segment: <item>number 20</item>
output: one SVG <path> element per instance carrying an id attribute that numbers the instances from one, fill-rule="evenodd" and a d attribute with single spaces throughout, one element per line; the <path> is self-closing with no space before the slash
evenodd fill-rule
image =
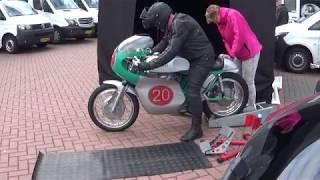
<path id="1" fill-rule="evenodd" d="M 153 97 L 152 101 L 157 102 L 165 102 L 169 100 L 170 100 L 171 96 L 170 98 L 170 91 L 167 89 L 154 89 L 153 92 L 154 95 L 155 93 L 154 99 Z"/>

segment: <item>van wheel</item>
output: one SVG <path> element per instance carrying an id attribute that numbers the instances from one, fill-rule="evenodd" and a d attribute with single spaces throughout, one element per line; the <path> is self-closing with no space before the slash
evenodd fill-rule
<path id="1" fill-rule="evenodd" d="M 289 50 L 287 54 L 286 53 L 285 64 L 287 70 L 296 73 L 301 73 L 305 72 L 309 69 L 311 60 L 312 62 L 312 57 L 310 53 L 307 49 L 300 47 L 294 47 L 290 49 Z"/>
<path id="2" fill-rule="evenodd" d="M 3 42 L 3 46 L 7 52 L 13 54 L 17 52 L 18 50 L 18 43 L 16 37 L 12 36 L 13 35 L 9 35 L 5 37 Z"/>
<path id="3" fill-rule="evenodd" d="M 53 35 L 54 33 L 53 38 L 53 43 L 57 44 L 62 42 L 62 34 L 60 30 L 58 30 L 60 29 L 55 27 L 54 30 Z"/>

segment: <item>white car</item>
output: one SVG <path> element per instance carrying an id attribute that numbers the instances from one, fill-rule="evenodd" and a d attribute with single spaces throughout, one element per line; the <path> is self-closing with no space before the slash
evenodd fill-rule
<path id="1" fill-rule="evenodd" d="M 280 61 L 280 63 L 286 67 L 289 71 L 297 73 L 301 73 L 306 71 L 309 69 L 320 68 L 320 12 L 317 13 L 302 21 L 298 23 L 291 23 L 283 25 L 276 27 L 276 33 L 275 35 L 277 40 L 276 43 L 276 61 Z"/>
<path id="2" fill-rule="evenodd" d="M 16 53 L 21 46 L 30 46 L 35 44 L 39 47 L 44 47 L 52 40 L 53 32 L 53 27 L 49 19 L 43 16 L 38 14 L 28 3 L 21 1 L 10 0 L 12 1 L 0 1 L 0 48 L 4 48 L 8 53 Z"/>

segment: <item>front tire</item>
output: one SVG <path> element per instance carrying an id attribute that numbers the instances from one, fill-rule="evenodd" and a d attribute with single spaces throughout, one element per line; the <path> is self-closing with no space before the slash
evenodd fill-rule
<path id="1" fill-rule="evenodd" d="M 209 102 L 208 100 L 203 103 L 204 105 L 204 112 L 208 119 L 209 118 L 213 115 L 218 118 L 225 117 L 237 114 L 243 111 L 243 110 L 246 106 L 248 99 L 249 94 L 248 87 L 244 79 L 238 74 L 234 73 L 226 72 L 221 75 L 222 77 L 222 81 L 224 88 L 224 96 L 230 95 L 229 96 L 234 99 L 230 103 L 230 100 L 222 99 L 221 101 L 213 102 Z M 218 90 L 220 87 L 219 83 L 216 83 L 215 87 L 213 89 L 216 87 Z M 238 87 L 237 91 L 234 87 Z M 236 94 L 233 94 L 233 90 Z M 231 83 L 233 84 L 235 85 L 231 85 Z M 229 87 L 230 89 L 227 88 Z M 226 98 L 228 97 L 223 97 Z"/>
<path id="2" fill-rule="evenodd" d="M 139 103 L 137 98 L 135 95 L 128 92 L 124 92 L 123 98 L 119 102 L 117 107 L 115 111 L 119 112 L 115 112 L 118 116 L 112 113 L 107 111 L 112 107 L 113 100 L 115 99 L 114 97 L 117 93 L 117 88 L 112 85 L 102 85 L 95 90 L 92 94 L 89 99 L 88 106 L 89 115 L 94 123 L 103 130 L 113 132 L 122 131 L 130 127 L 136 120 L 138 116 L 139 112 Z M 125 114 L 128 105 L 132 105 L 131 112 L 128 118 L 121 119 Z M 103 101 L 101 106 L 98 105 L 99 97 Z M 106 97 L 107 93 L 111 95 L 111 97 Z M 125 99 L 127 102 L 125 103 Z"/>
<path id="3" fill-rule="evenodd" d="M 309 65 L 312 60 L 312 57 L 310 53 L 306 48 L 298 47 L 294 47 L 290 49 L 289 50 L 286 55 L 285 60 L 285 65 L 287 70 L 291 72 L 298 73 L 302 73 L 306 72 L 309 68 L 310 67 Z"/>
<path id="4" fill-rule="evenodd" d="M 60 29 L 58 27 L 54 27 L 53 38 L 53 42 L 54 44 L 58 44 L 62 42 L 63 40 L 62 34 Z"/>
<path id="5" fill-rule="evenodd" d="M 7 35 L 4 39 L 3 44 L 3 46 L 8 53 L 13 54 L 17 53 L 18 49 L 19 49 L 18 45 L 18 41 L 17 41 L 16 37 L 15 37 L 11 35 Z"/>

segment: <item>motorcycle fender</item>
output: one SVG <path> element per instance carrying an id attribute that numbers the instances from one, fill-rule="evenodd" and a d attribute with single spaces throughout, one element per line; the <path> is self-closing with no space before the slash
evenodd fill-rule
<path id="1" fill-rule="evenodd" d="M 103 84 L 107 85 L 111 85 L 115 86 L 118 90 L 119 91 L 121 91 L 124 87 L 124 86 L 121 81 L 113 80 L 105 80 L 107 81 L 103 81 Z M 133 87 L 129 86 L 128 86 L 127 90 L 125 91 L 130 93 L 136 95 L 136 93 Z"/>
<path id="2" fill-rule="evenodd" d="M 224 66 L 223 71 L 225 72 L 240 73 L 240 69 L 239 68 L 240 64 L 238 64 L 234 61 L 228 59 L 224 59 Z"/>

